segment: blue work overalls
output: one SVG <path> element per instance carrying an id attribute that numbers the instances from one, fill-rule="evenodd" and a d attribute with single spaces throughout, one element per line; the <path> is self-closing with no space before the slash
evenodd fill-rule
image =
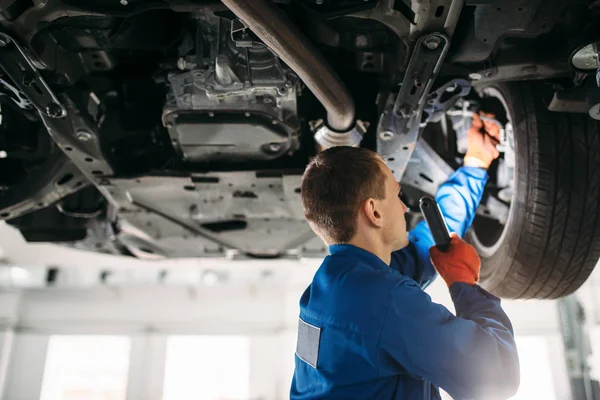
<path id="1" fill-rule="evenodd" d="M 425 222 L 421 222 L 409 233 L 409 246 L 392 254 L 389 266 L 372 253 L 351 245 L 333 245 L 300 301 L 300 315 L 294 374 L 290 395 L 292 399 L 440 399 L 438 388 L 442 388 L 455 399 L 479 399 L 506 398 L 514 394 L 519 384 L 519 364 L 512 326 L 500 305 L 500 300 L 476 285 L 456 283 L 449 288 L 456 310 L 456 317 L 444 307 L 433 302 L 423 290 L 437 275 L 430 261 L 429 248 L 435 243 Z M 461 167 L 438 190 L 436 197 L 450 230 L 462 236 L 472 223 L 487 177 L 486 170 L 470 167 Z"/>

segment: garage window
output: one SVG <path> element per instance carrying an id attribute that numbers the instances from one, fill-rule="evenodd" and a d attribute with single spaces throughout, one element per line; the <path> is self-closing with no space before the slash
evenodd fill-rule
<path id="1" fill-rule="evenodd" d="M 165 368 L 165 376 L 163 390 L 163 400 L 185 400 L 189 399 L 218 400 L 224 399 L 233 400 L 245 400 L 249 398 L 249 338 L 242 336 L 172 336 L 168 338 Z"/>
<path id="2" fill-rule="evenodd" d="M 123 336 L 61 336 L 50 336 L 45 366 L 40 400 L 125 400 L 126 395 L 130 350 L 130 338 Z"/>

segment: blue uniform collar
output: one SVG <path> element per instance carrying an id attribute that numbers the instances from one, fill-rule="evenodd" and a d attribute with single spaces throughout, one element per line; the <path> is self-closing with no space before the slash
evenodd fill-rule
<path id="1" fill-rule="evenodd" d="M 366 250 L 356 246 L 349 244 L 335 244 L 329 246 L 329 251 L 331 255 L 342 255 L 361 260 L 366 264 L 373 267 L 377 269 L 386 269 L 390 267 L 376 255 Z"/>

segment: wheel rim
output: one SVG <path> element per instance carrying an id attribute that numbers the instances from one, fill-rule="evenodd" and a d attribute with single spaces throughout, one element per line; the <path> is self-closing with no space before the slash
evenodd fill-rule
<path id="1" fill-rule="evenodd" d="M 502 200 L 497 197 L 501 191 L 496 193 L 497 187 L 492 189 L 487 184 L 485 189 L 482 204 L 479 208 L 472 225 L 471 232 L 471 237 L 472 243 L 482 257 L 491 257 L 500 249 L 507 235 L 507 228 L 512 221 L 515 201 L 515 181 L 517 174 L 517 167 L 515 158 L 511 176 L 507 178 L 512 182 L 510 195 L 507 199 L 505 192 Z M 498 101 L 503 110 L 506 121 L 500 121 L 506 123 L 507 131 L 515 126 L 506 101 L 501 92 L 496 87 L 487 87 L 481 90 L 482 97 Z M 491 214 L 487 206 L 486 201 L 497 205 L 499 200 L 505 208 L 508 202 L 508 210 L 505 217 L 503 215 L 504 225 L 498 220 L 485 215 L 487 210 L 488 214 Z M 516 147 L 514 145 L 514 130 L 512 133 L 513 153 L 513 158 Z M 496 175 L 496 181 L 501 180 Z M 492 176 L 488 177 L 491 181 Z"/>

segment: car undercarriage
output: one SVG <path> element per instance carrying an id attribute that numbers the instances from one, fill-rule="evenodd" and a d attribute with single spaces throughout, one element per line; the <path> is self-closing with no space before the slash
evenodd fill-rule
<path id="1" fill-rule="evenodd" d="M 469 237 L 483 258 L 483 286 L 503 297 L 559 297 L 574 291 L 588 276 L 600 256 L 600 230 L 595 226 L 600 212 L 600 146 L 596 119 L 600 119 L 600 81 L 596 82 L 600 44 L 600 3 L 592 1 L 396 0 L 229 0 L 220 1 L 8 0 L 0 5 L 0 216 L 32 242 L 54 242 L 89 250 L 151 259 L 184 257 L 271 258 L 323 257 L 328 250 L 305 223 L 300 196 L 300 177 L 310 158 L 323 149 L 338 145 L 361 146 L 378 151 L 403 186 L 412 211 L 407 217 L 410 227 L 420 220 L 417 201 L 424 194 L 434 195 L 438 187 L 461 163 L 466 147 L 466 134 L 473 112 L 490 111 L 501 128 L 500 158 L 489 170 L 490 180 Z"/>

